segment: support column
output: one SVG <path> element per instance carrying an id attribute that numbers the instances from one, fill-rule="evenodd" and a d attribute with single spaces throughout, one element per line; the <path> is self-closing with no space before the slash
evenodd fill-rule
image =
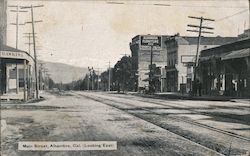
<path id="1" fill-rule="evenodd" d="M 26 72 L 27 78 L 26 82 L 27 80 L 26 84 L 27 82 L 27 100 L 29 98 L 30 94 L 30 88 L 29 90 L 30 86 L 30 83 L 29 78 L 30 80 L 29 71 L 29 66 L 27 62 L 26 65 L 26 70 L 27 74 Z"/>
<path id="2" fill-rule="evenodd" d="M 217 86 L 216 86 L 218 93 L 221 91 L 221 72 L 222 74 L 221 69 L 221 63 L 219 62 L 218 61 L 215 65 L 216 74 L 218 75 L 216 75 L 217 79 Z"/>
<path id="3" fill-rule="evenodd" d="M 246 81 L 248 81 L 246 83 L 247 87 L 247 91 L 245 91 L 249 93 L 250 91 L 250 57 L 247 57 L 246 59 L 247 71 L 247 75 L 246 73 L 247 77 Z M 250 98 L 250 95 L 247 97 Z"/>
<path id="4" fill-rule="evenodd" d="M 5 70 L 6 68 L 5 74 L 6 72 L 6 93 L 8 93 L 9 89 L 9 69 L 6 63 Z"/>
<path id="5" fill-rule="evenodd" d="M 19 75 L 18 68 L 18 64 L 16 64 L 16 94 L 20 93 L 19 92 Z"/>
<path id="6" fill-rule="evenodd" d="M 26 60 L 24 60 L 24 101 L 27 101 L 27 92 L 26 94 L 27 89 L 27 85 L 26 72 Z"/>

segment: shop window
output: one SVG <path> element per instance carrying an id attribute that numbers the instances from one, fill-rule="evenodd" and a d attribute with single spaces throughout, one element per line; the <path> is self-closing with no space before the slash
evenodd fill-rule
<path id="1" fill-rule="evenodd" d="M 19 85 L 20 89 L 22 87 L 24 87 L 24 69 L 20 69 L 18 70 L 19 72 Z"/>
<path id="2" fill-rule="evenodd" d="M 16 67 L 15 67 L 9 70 L 9 78 L 12 79 L 16 79 Z"/>

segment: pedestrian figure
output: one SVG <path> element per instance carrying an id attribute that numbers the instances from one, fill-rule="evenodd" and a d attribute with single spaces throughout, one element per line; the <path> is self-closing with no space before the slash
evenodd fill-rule
<path id="1" fill-rule="evenodd" d="M 197 81 L 193 81 L 193 89 L 192 93 L 193 91 L 193 96 L 196 96 L 197 94 Z"/>
<path id="2" fill-rule="evenodd" d="M 198 80 L 197 79 L 198 91 L 200 97 L 201 95 L 202 83 Z"/>

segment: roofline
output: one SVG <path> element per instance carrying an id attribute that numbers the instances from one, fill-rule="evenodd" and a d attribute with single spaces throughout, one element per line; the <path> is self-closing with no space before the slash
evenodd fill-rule
<path id="1" fill-rule="evenodd" d="M 249 37 L 245 39 L 244 39 L 231 42 L 229 42 L 225 44 L 223 44 L 219 46 L 207 49 L 202 50 L 201 52 L 203 52 L 210 51 L 215 49 L 219 49 L 225 46 L 230 46 L 228 45 L 242 42 L 249 40 L 250 40 L 250 37 Z"/>
<path id="2" fill-rule="evenodd" d="M 7 45 L 2 45 L 8 47 L 12 49 L 15 49 L 17 51 L 13 51 L 7 50 L 5 51 L 16 52 L 20 52 L 25 53 L 34 61 L 35 61 L 34 57 L 31 56 L 28 52 L 18 49 L 15 48 Z M 0 51 L 4 51 L 6 50 L 1 50 L 0 48 Z M 2 49 L 2 46 L 1 47 Z"/>

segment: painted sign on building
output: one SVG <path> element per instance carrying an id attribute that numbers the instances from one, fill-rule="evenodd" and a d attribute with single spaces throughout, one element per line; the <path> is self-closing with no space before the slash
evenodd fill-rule
<path id="1" fill-rule="evenodd" d="M 30 62 L 31 58 L 28 54 L 27 54 L 24 52 L 20 52 L 6 51 L 0 51 L 0 58 L 9 58 L 18 59 L 22 59 L 29 60 Z"/>

